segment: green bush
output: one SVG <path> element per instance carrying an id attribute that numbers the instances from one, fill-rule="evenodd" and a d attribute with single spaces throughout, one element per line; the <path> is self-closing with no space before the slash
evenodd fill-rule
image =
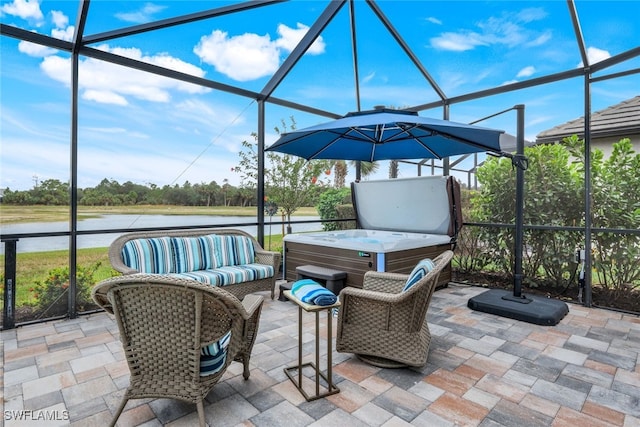
<path id="1" fill-rule="evenodd" d="M 54 316 L 66 313 L 68 309 L 68 290 L 70 283 L 70 278 L 69 267 L 65 266 L 50 270 L 47 278 L 42 281 L 37 281 L 35 285 L 31 290 L 39 312 L 39 317 Z M 92 288 L 96 282 L 94 276 L 101 264 L 99 261 L 87 267 L 77 266 L 76 273 L 76 304 L 78 311 L 83 311 L 94 305 L 91 295 Z"/>
<path id="2" fill-rule="evenodd" d="M 543 145 L 524 148 L 529 161 L 529 167 L 525 174 L 524 224 L 529 225 L 568 226 L 584 226 L 584 141 L 574 137 L 564 139 L 563 144 Z M 592 170 L 591 196 L 593 228 L 620 228 L 634 230 L 640 229 L 640 154 L 634 153 L 629 139 L 625 138 L 614 144 L 612 154 L 606 161 L 600 149 L 591 152 Z M 579 266 L 573 260 L 574 251 L 584 245 L 584 232 L 529 229 L 524 232 L 523 269 L 526 284 L 533 288 L 542 282 L 555 286 L 564 287 L 577 283 L 576 277 Z M 593 265 L 594 270 L 593 283 L 608 289 L 626 291 L 640 286 L 640 236 L 613 232 L 593 232 Z M 508 159 L 489 158 L 476 172 L 482 189 L 471 196 L 467 222 L 515 224 L 515 204 L 516 172 Z M 500 227 L 481 227 L 477 230 L 465 231 L 460 235 L 457 263 L 462 272 L 485 270 L 488 265 L 499 271 L 513 273 L 514 255 L 514 228 Z"/>
<path id="3" fill-rule="evenodd" d="M 346 187 L 338 189 L 329 189 L 320 195 L 317 210 L 322 220 L 335 219 L 339 219 L 340 217 L 337 208 L 338 205 L 343 205 L 351 202 L 350 189 Z M 341 229 L 339 223 L 333 222 L 322 222 L 324 231 L 332 231 Z"/>
<path id="4" fill-rule="evenodd" d="M 559 226 L 570 226 L 578 224 L 582 220 L 581 185 L 579 168 L 570 162 L 568 150 L 560 144 L 525 147 L 525 154 L 529 160 L 529 167 L 525 174 L 524 224 Z M 523 272 L 529 286 L 536 286 L 536 280 L 546 280 L 557 286 L 565 286 L 576 277 L 577 264 L 573 260 L 573 254 L 580 241 L 580 233 L 551 233 L 541 230 L 526 230 L 524 234 Z M 482 185 L 480 191 L 471 200 L 471 222 L 514 224 L 515 216 L 516 172 L 509 159 L 490 158 L 478 171 L 478 179 Z M 478 238 L 486 255 L 498 270 L 513 273 L 514 258 L 514 233 L 512 228 L 483 228 Z"/>
<path id="5" fill-rule="evenodd" d="M 640 157 L 633 149 L 630 139 L 625 138 L 614 144 L 611 156 L 605 160 L 601 151 L 595 150 L 591 156 L 592 192 L 592 227 L 597 228 L 621 228 L 635 230 L 640 229 Z M 602 233 L 598 232 L 593 234 L 594 248 L 593 266 L 600 277 L 601 285 L 609 289 L 622 290 L 629 286 L 640 287 L 640 236 L 636 235 L 606 232 Z M 584 141 L 574 137 L 564 139 L 573 155 L 579 159 L 584 159 Z M 584 171 L 584 162 L 580 161 L 580 168 Z"/>

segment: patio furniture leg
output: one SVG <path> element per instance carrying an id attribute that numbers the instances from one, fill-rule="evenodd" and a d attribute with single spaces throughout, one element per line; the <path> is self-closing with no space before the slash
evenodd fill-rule
<path id="1" fill-rule="evenodd" d="M 128 403 L 129 398 L 125 396 L 122 400 L 114 416 L 110 425 L 110 427 L 114 427 L 118 419 L 126 405 L 127 401 Z"/>
<path id="2" fill-rule="evenodd" d="M 204 409 L 203 400 L 199 400 L 196 405 L 197 405 L 197 410 L 199 419 L 199 423 L 200 427 L 206 427 L 206 425 L 204 413 Z"/>
<path id="3" fill-rule="evenodd" d="M 249 360 L 248 355 L 245 354 L 243 358 L 243 378 L 246 380 L 248 380 L 250 373 Z"/>

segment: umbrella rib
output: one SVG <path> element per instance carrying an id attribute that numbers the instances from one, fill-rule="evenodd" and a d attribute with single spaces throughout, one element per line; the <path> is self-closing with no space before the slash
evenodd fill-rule
<path id="1" fill-rule="evenodd" d="M 315 152 L 310 156 L 309 155 L 308 160 L 314 159 L 315 158 L 329 148 L 341 138 L 347 138 L 347 135 L 342 135 L 336 132 L 330 131 L 326 132 L 329 133 L 333 133 L 336 135 L 334 139 L 330 142 L 326 144 L 320 149 Z"/>
<path id="2" fill-rule="evenodd" d="M 402 133 L 405 133 L 429 152 L 439 160 L 443 158 L 426 144 L 422 140 L 410 133 L 410 130 L 421 127 L 417 125 L 408 125 L 408 128 L 405 128 L 406 124 L 402 124 L 398 123 L 401 131 L 392 136 L 394 137 Z M 432 130 L 429 130 L 434 134 L 436 133 Z"/>
<path id="3" fill-rule="evenodd" d="M 444 132 L 434 131 L 434 134 L 437 134 L 449 139 L 451 139 L 470 146 L 481 149 L 485 151 L 489 151 L 500 154 L 504 154 L 502 150 L 497 150 L 489 146 L 469 140 L 465 138 L 452 135 Z"/>
<path id="4" fill-rule="evenodd" d="M 472 146 L 472 147 L 479 148 L 485 151 L 489 151 L 498 153 L 502 154 L 502 150 L 496 150 L 486 145 L 472 141 L 462 137 L 452 135 L 448 133 L 432 129 L 428 131 L 432 132 L 432 136 L 439 135 L 448 139 L 454 140 L 461 143 Z M 409 135 L 426 149 L 434 155 L 439 159 L 443 158 L 435 152 L 429 147 L 419 139 L 409 133 L 411 129 L 421 127 L 418 125 L 409 125 L 410 129 L 406 130 L 407 134 Z"/>

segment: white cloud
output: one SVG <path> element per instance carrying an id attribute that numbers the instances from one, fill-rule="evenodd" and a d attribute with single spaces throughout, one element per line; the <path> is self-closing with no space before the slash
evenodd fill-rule
<path id="1" fill-rule="evenodd" d="M 280 38 L 275 41 L 276 46 L 282 48 L 287 51 L 291 52 L 302 39 L 308 31 L 309 27 L 301 23 L 297 23 L 297 29 L 293 29 L 283 24 L 278 25 L 277 31 L 280 36 Z M 309 48 L 306 53 L 316 55 L 324 53 L 326 45 L 320 35 Z"/>
<path id="2" fill-rule="evenodd" d="M 268 35 L 260 36 L 256 34 L 248 33 L 236 36 L 228 37 L 228 33 L 215 29 L 210 35 L 202 37 L 194 49 L 194 53 L 200 57 L 202 61 L 214 66 L 217 71 L 226 75 L 235 80 L 242 81 L 252 80 L 273 74 L 279 66 L 279 50 Z"/>
<path id="3" fill-rule="evenodd" d="M 80 88 L 83 98 L 97 102 L 118 105 L 128 105 L 127 97 L 131 97 L 152 102 L 169 102 L 171 98 L 170 91 L 176 90 L 188 93 L 205 93 L 208 89 L 187 83 L 101 61 L 92 58 L 88 58 L 80 62 Z M 102 45 L 98 48 L 115 54 L 161 66 L 200 77 L 204 76 L 204 71 L 197 67 L 165 54 L 146 56 L 137 48 L 111 48 L 107 45 Z M 67 85 L 70 85 L 70 59 L 57 56 L 47 56 L 41 64 L 41 69 L 51 78 Z"/>
<path id="4" fill-rule="evenodd" d="M 54 54 L 58 52 L 57 50 L 41 45 L 25 41 L 19 41 L 18 48 L 19 52 L 26 54 L 33 57 L 43 57 L 48 56 Z"/>
<path id="5" fill-rule="evenodd" d="M 534 66 L 528 66 L 526 67 L 525 67 L 518 72 L 516 77 L 520 78 L 521 77 L 529 77 L 535 73 L 535 71 L 536 71 Z"/>
<path id="6" fill-rule="evenodd" d="M 442 21 L 434 17 L 427 17 L 426 20 L 431 23 L 438 25 L 442 25 Z"/>
<path id="7" fill-rule="evenodd" d="M 524 9 L 517 13 L 517 19 L 521 22 L 527 23 L 530 22 L 542 20 L 548 16 L 547 12 L 543 8 L 537 7 L 539 8 L 528 8 Z"/>
<path id="8" fill-rule="evenodd" d="M 367 75 L 362 79 L 362 83 L 364 84 L 368 83 L 374 78 L 376 74 L 375 72 L 376 71 L 372 72 Z"/>
<path id="9" fill-rule="evenodd" d="M 57 29 L 53 29 L 51 33 L 52 37 L 67 41 L 71 41 L 73 37 L 75 31 L 75 27 L 73 26 L 69 26 L 69 27 Z"/>
<path id="10" fill-rule="evenodd" d="M 52 20 L 56 28 L 63 28 L 67 27 L 69 23 L 69 19 L 68 18 L 63 12 L 57 11 L 53 11 L 51 12 L 52 16 Z"/>
<path id="11" fill-rule="evenodd" d="M 40 0 L 13 0 L 13 2 L 5 4 L 2 7 L 1 11 L 10 15 L 17 16 L 25 20 L 29 20 L 42 21 L 44 18 L 40 8 Z"/>
<path id="12" fill-rule="evenodd" d="M 167 6 L 162 6 L 151 3 L 145 3 L 141 9 L 131 12 L 126 12 L 118 13 L 114 16 L 119 19 L 126 22 L 137 23 L 143 23 L 150 22 L 155 14 L 165 9 Z"/>
<path id="13" fill-rule="evenodd" d="M 217 71 L 237 81 L 248 81 L 271 75 L 278 69 L 282 51 L 291 52 L 310 28 L 298 22 L 296 30 L 282 24 L 278 26 L 277 31 L 280 37 L 273 41 L 268 34 L 262 36 L 254 33 L 246 33 L 241 35 L 231 36 L 226 32 L 215 30 L 209 35 L 203 36 L 194 48 L 194 53 L 200 57 L 202 61 L 215 67 Z M 317 55 L 325 52 L 325 44 L 320 36 L 310 47 L 307 53 Z"/>
<path id="14" fill-rule="evenodd" d="M 82 94 L 83 99 L 105 104 L 109 104 L 125 106 L 128 105 L 126 98 L 112 91 L 106 90 L 100 90 L 86 89 Z"/>
<path id="15" fill-rule="evenodd" d="M 547 43 L 552 37 L 552 32 L 550 31 L 545 31 L 544 33 L 540 35 L 536 38 L 526 43 L 526 46 L 529 47 L 541 46 Z"/>
<path id="16" fill-rule="evenodd" d="M 50 32 L 52 37 L 67 41 L 72 40 L 75 29 L 74 26 L 68 26 L 68 17 L 61 12 L 57 11 L 52 11 L 52 20 L 55 26 L 55 28 Z M 20 41 L 18 47 L 19 51 L 33 57 L 43 57 L 52 55 L 58 52 L 57 50 L 44 46 L 25 41 Z"/>
<path id="17" fill-rule="evenodd" d="M 464 29 L 457 32 L 445 32 L 430 39 L 431 46 L 439 50 L 460 51 L 472 50 L 479 46 L 502 45 L 511 48 L 522 46 L 539 46 L 551 40 L 551 33 L 548 29 L 543 31 L 527 29 L 526 24 L 543 19 L 547 16 L 546 12 L 540 8 L 523 9 L 518 13 L 506 13 L 498 17 L 491 17 L 476 24 L 477 29 Z"/>
<path id="18" fill-rule="evenodd" d="M 604 50 L 594 47 L 587 47 L 587 56 L 590 64 L 592 65 L 599 62 L 611 57 L 611 55 L 608 51 Z M 585 66 L 581 60 L 577 68 Z"/>
<path id="19" fill-rule="evenodd" d="M 453 51 L 465 51 L 474 49 L 475 47 L 488 44 L 487 42 L 482 40 L 483 38 L 480 34 L 473 32 L 460 33 L 446 32 L 439 36 L 431 38 L 431 46 L 437 49 Z"/>

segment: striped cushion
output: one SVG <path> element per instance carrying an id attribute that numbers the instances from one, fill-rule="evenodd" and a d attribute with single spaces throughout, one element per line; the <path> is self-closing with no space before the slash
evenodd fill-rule
<path id="1" fill-rule="evenodd" d="M 221 235 L 219 236 L 215 236 L 216 244 L 216 249 L 217 263 L 218 267 L 241 265 L 251 264 L 255 262 L 255 252 L 252 239 L 245 236 L 233 235 Z"/>
<path id="2" fill-rule="evenodd" d="M 308 304 L 325 306 L 336 304 L 337 297 L 334 293 L 324 287 L 320 284 L 311 279 L 302 279 L 293 283 L 291 289 L 291 294 L 303 302 Z"/>
<path id="3" fill-rule="evenodd" d="M 273 266 L 261 264 L 246 264 L 248 265 L 229 266 L 221 267 L 214 269 L 196 271 L 172 274 L 172 276 L 191 279 L 195 280 L 215 286 L 222 286 L 273 277 L 275 273 Z"/>
<path id="4" fill-rule="evenodd" d="M 122 258 L 124 263 L 128 266 L 142 273 L 161 274 L 165 274 L 174 272 L 174 256 L 170 237 L 157 237 L 159 238 L 139 239 L 130 240 L 123 245 L 122 252 Z"/>
<path id="5" fill-rule="evenodd" d="M 179 273 L 209 269 L 218 267 L 215 252 L 215 235 L 207 235 L 196 237 L 172 237 L 171 241 L 175 257 L 174 261 L 175 265 L 173 271 Z"/>
<path id="6" fill-rule="evenodd" d="M 205 376 L 214 374 L 220 371 L 224 367 L 227 354 L 227 350 L 231 337 L 231 331 L 230 331 L 218 341 L 202 348 L 200 358 L 200 376 Z"/>
<path id="7" fill-rule="evenodd" d="M 431 259 L 427 258 L 422 260 L 415 266 L 403 288 L 401 292 L 406 292 L 414 285 L 424 277 L 429 272 L 435 268 L 434 262 Z"/>

